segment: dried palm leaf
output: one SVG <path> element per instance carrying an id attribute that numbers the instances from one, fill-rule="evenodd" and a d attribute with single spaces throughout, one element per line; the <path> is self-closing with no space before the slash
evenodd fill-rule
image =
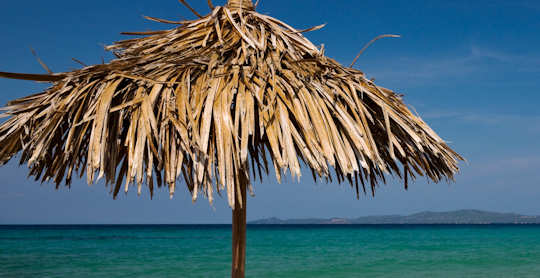
<path id="1" fill-rule="evenodd" d="M 0 73 L 0 77 L 51 82 L 52 86 L 43 92 L 9 102 L 1 116 L 9 118 L 0 126 L 0 163 L 6 163 L 16 154 L 21 153 L 21 163 L 28 163 L 31 175 L 37 180 L 71 185 L 73 172 L 83 177 L 85 171 L 90 185 L 103 176 L 115 198 L 124 183 L 125 192 L 135 184 L 140 195 L 142 185 L 146 184 L 152 194 L 156 187 L 167 186 L 171 195 L 175 193 L 177 180 L 182 176 L 194 200 L 202 193 L 212 200 L 214 192 L 226 192 L 230 207 L 242 206 L 241 183 L 257 177 L 254 173 L 267 172 L 272 165 L 279 180 L 286 170 L 298 178 L 302 173 L 299 159 L 313 170 L 315 178 L 329 179 L 333 168 L 338 181 L 348 181 L 359 193 L 358 182 L 371 184 L 371 190 L 390 173 L 404 178 L 407 187 L 409 177 L 425 176 L 436 182 L 446 179 L 452 180 L 458 169 L 459 156 L 421 119 L 410 112 L 397 94 L 374 84 L 360 71 L 341 65 L 328 57 L 303 36 L 302 32 L 319 29 L 298 30 L 276 19 L 255 12 L 251 1 L 231 1 L 225 6 L 215 6 L 210 14 L 191 21 L 171 21 L 149 18 L 156 21 L 177 24 L 174 29 L 164 31 L 129 33 L 143 37 L 118 42 L 108 48 L 119 57 L 107 64 L 91 66 L 65 73 L 44 75 Z"/>

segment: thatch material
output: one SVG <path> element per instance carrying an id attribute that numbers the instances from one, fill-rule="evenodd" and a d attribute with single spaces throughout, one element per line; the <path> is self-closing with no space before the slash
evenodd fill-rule
<path id="1" fill-rule="evenodd" d="M 135 183 L 140 194 L 144 182 L 153 194 L 155 186 L 167 185 L 171 195 L 175 192 L 176 181 L 182 176 L 194 199 L 204 193 L 212 202 L 214 191 L 226 191 L 230 205 L 235 208 L 241 179 L 260 178 L 273 166 L 278 180 L 287 169 L 295 177 L 301 176 L 299 157 L 312 169 L 314 178 L 330 179 L 333 175 L 339 182 L 347 181 L 359 191 L 367 185 L 373 192 L 378 181 L 385 181 L 385 174 L 394 174 L 407 180 L 408 176 L 425 175 L 435 182 L 453 178 L 461 158 L 418 117 L 412 114 L 394 92 L 377 86 L 360 71 L 345 67 L 324 55 L 324 50 L 315 46 L 301 34 L 318 28 L 297 30 L 278 20 L 255 12 L 252 7 L 238 7 L 252 1 L 233 1 L 227 6 L 214 8 L 212 13 L 197 20 L 176 22 L 152 18 L 147 19 L 175 25 L 175 29 L 155 32 L 125 33 L 144 37 L 119 42 L 109 47 L 119 58 L 109 63 L 53 75 L 24 75 L 0 73 L 0 77 L 52 82 L 52 86 L 44 92 L 9 102 L 1 117 L 9 117 L 0 127 L 0 162 L 5 163 L 21 152 L 21 163 L 28 163 L 31 175 L 38 180 L 70 185 L 74 172 L 82 177 L 85 172 L 90 185 L 103 176 L 115 197 L 123 187 L 126 192 Z"/>

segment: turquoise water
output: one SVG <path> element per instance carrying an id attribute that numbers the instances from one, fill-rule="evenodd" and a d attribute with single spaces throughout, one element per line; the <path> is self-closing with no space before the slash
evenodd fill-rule
<path id="1" fill-rule="evenodd" d="M 436 226 L 252 226 L 248 227 L 247 277 L 491 277 L 540 277 L 540 226 Z M 230 276 L 230 226 L 64 226 L 18 227 L 0 226 L 0 277 L 225 277 Z"/>

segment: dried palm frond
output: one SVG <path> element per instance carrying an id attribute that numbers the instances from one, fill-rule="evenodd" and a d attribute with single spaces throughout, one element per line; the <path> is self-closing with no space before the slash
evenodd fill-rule
<path id="1" fill-rule="evenodd" d="M 273 165 L 278 181 L 286 169 L 296 178 L 301 175 L 299 158 L 312 169 L 314 178 L 330 179 L 333 175 L 339 182 L 347 181 L 359 191 L 359 182 L 365 192 L 367 183 L 373 193 L 379 181 L 385 181 L 385 174 L 394 174 L 408 181 L 408 177 L 425 176 L 436 182 L 454 177 L 461 159 L 423 120 L 411 113 L 396 93 L 373 84 L 361 71 L 346 67 L 327 57 L 297 30 L 278 20 L 255 12 L 250 1 L 230 1 L 227 6 L 216 6 L 210 14 L 195 20 L 173 21 L 149 18 L 156 21 L 176 25 L 172 30 L 131 33 L 142 37 L 118 42 L 108 48 L 119 57 L 107 64 L 86 67 L 79 70 L 51 75 L 37 75 L 0 73 L 2 77 L 51 82 L 52 86 L 43 92 L 9 102 L 0 117 L 9 117 L 0 127 L 0 162 L 5 163 L 21 152 L 21 163 L 28 163 L 31 175 L 37 180 L 70 185 L 74 173 L 82 177 L 86 173 L 89 185 L 104 176 L 115 198 L 122 188 L 126 191 L 135 184 L 140 195 L 143 184 L 147 185 L 152 195 L 156 186 L 168 185 L 171 196 L 176 191 L 176 181 L 182 176 L 194 200 L 202 193 L 213 201 L 214 190 L 227 193 L 229 203 L 234 209 L 240 193 L 241 180 L 261 178 Z"/>

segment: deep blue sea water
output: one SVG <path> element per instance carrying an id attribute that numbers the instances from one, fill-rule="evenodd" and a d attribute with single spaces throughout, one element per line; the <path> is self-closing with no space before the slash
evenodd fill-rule
<path id="1" fill-rule="evenodd" d="M 540 226 L 528 225 L 451 226 L 439 225 L 322 226 L 248 226 L 247 277 L 490 277 L 540 277 Z M 0 277 L 225 277 L 230 276 L 231 244 L 230 226 L 0 226 Z"/>

